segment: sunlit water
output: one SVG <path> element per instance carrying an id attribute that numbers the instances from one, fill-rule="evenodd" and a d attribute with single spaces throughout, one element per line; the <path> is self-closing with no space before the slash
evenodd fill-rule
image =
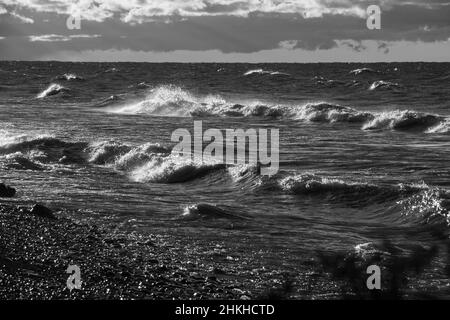
<path id="1" fill-rule="evenodd" d="M 249 65 L 243 64 L 154 64 L 43 63 L 0 62 L 0 155 L 1 179 L 18 189 L 17 201 L 30 200 L 43 202 L 52 208 L 80 209 L 99 217 L 111 217 L 119 222 L 126 222 L 129 228 L 223 241 L 231 246 L 243 241 L 262 248 L 275 248 L 303 253 L 297 259 L 313 254 L 318 250 L 347 251 L 362 243 L 389 239 L 402 246 L 417 244 L 426 245 L 434 241 L 429 228 L 446 226 L 450 200 L 450 92 L 450 64 L 290 64 Z M 260 177 L 254 167 L 217 166 L 179 163 L 168 155 L 174 144 L 169 138 L 176 128 L 185 128 L 193 132 L 193 120 L 203 120 L 203 128 L 236 129 L 263 128 L 280 130 L 280 170 L 276 176 Z M 362 66 L 373 69 L 352 72 Z"/>

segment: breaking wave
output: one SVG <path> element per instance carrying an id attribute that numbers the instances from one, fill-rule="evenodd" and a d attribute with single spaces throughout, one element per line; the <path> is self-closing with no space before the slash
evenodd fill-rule
<path id="1" fill-rule="evenodd" d="M 246 72 L 243 74 L 244 76 L 259 75 L 283 75 L 287 76 L 290 74 L 277 71 L 266 70 L 259 68 L 261 69 L 256 69 L 250 70 Z"/>
<path id="2" fill-rule="evenodd" d="M 89 152 L 89 157 L 88 161 L 91 163 L 101 165 L 111 164 L 115 162 L 117 158 L 131 151 L 132 147 L 113 141 L 106 141 L 104 142 L 98 142 L 90 145 L 85 149 Z"/>
<path id="3" fill-rule="evenodd" d="M 193 180 L 204 176 L 213 171 L 224 169 L 226 166 L 222 163 L 214 162 L 216 161 L 204 162 L 196 161 L 172 155 L 168 155 L 170 156 L 156 157 L 144 165 L 133 170 L 130 175 L 133 180 L 139 182 L 170 183 L 178 183 Z"/>
<path id="4" fill-rule="evenodd" d="M 427 133 L 449 133 L 450 131 L 450 118 L 446 118 L 445 120 L 430 128 L 425 132 Z"/>
<path id="5" fill-rule="evenodd" d="M 371 115 L 348 107 L 323 102 L 309 103 L 297 106 L 283 105 L 270 105 L 264 104 L 258 101 L 252 101 L 247 104 L 232 103 L 217 95 L 210 95 L 202 97 L 197 97 L 186 91 L 178 87 L 170 86 L 163 86 L 152 90 L 151 94 L 143 101 L 135 104 L 111 108 L 106 110 L 114 113 L 135 114 L 146 114 L 164 116 L 179 116 L 184 117 L 197 116 L 195 117 L 208 116 L 247 117 L 251 116 L 260 117 L 287 118 L 301 120 L 318 121 L 337 122 L 341 121 L 360 122 L 365 120 Z"/>
<path id="6" fill-rule="evenodd" d="M 446 133 L 449 129 L 449 119 L 442 116 L 412 111 L 397 110 L 381 112 L 361 111 L 350 107 L 328 102 L 311 102 L 299 105 L 280 105 L 263 103 L 255 100 L 244 103 L 233 103 L 218 95 L 196 96 L 187 91 L 175 86 L 161 86 L 152 90 L 150 94 L 143 101 L 126 105 L 119 105 L 104 107 L 107 112 L 126 114 L 144 114 L 162 116 L 191 117 L 262 117 L 278 119 L 288 119 L 311 122 L 340 123 L 360 123 L 363 130 L 387 129 L 400 130 L 420 129 L 428 133 Z M 102 103 L 106 106 L 115 102 L 119 99 L 113 97 Z"/>
<path id="7" fill-rule="evenodd" d="M 120 72 L 120 69 L 116 68 L 117 67 L 113 67 L 108 69 L 107 69 L 102 72 L 107 73 L 115 73 Z"/>
<path id="8" fill-rule="evenodd" d="M 368 120 L 372 118 L 372 114 L 365 112 L 360 112 L 355 109 L 338 105 L 321 102 L 319 103 L 309 103 L 303 106 L 294 109 L 294 117 L 295 119 L 311 121 L 312 122 L 363 122 Z"/>
<path id="9" fill-rule="evenodd" d="M 380 80 L 378 81 L 373 82 L 369 88 L 371 91 L 379 89 L 391 89 L 400 88 L 400 84 L 387 81 Z"/>
<path id="10" fill-rule="evenodd" d="M 392 218 L 392 214 L 399 214 L 397 218 L 407 217 L 409 222 L 441 225 L 450 226 L 450 191 L 448 190 L 428 186 L 424 183 L 418 184 L 407 184 L 387 185 L 371 184 L 363 182 L 357 182 L 325 177 L 307 173 L 298 175 L 288 176 L 278 181 L 279 187 L 285 192 L 297 195 L 320 197 L 325 197 L 328 201 L 332 201 L 353 206 L 362 206 L 383 204 L 385 216 Z"/>
<path id="11" fill-rule="evenodd" d="M 446 225 L 450 225 L 450 191 L 436 188 L 430 188 L 425 190 L 408 198 L 400 200 L 397 204 L 402 210 L 403 215 L 414 219 L 418 219 L 419 222 L 429 224 L 441 224 L 443 221 Z"/>
<path id="12" fill-rule="evenodd" d="M 284 193 L 296 195 L 321 198 L 344 205 L 362 207 L 374 204 L 383 204 L 388 213 L 399 212 L 410 220 L 416 220 L 420 223 L 439 223 L 443 220 L 450 225 L 450 192 L 424 184 L 377 184 L 355 181 L 309 173 L 289 174 L 283 173 L 270 177 L 260 176 L 260 165 L 242 165 L 228 166 L 213 160 L 197 161 L 177 156 L 171 153 L 171 148 L 155 143 L 147 143 L 133 146 L 114 141 L 107 141 L 91 143 L 65 141 L 48 134 L 10 134 L 0 131 L 0 167 L 4 169 L 12 169 L 37 171 L 54 170 L 69 165 L 83 165 L 92 164 L 109 167 L 120 172 L 134 181 L 144 183 L 183 183 L 214 174 L 222 177 L 224 172 L 245 192 L 255 192 Z M 244 217 L 224 207 L 202 203 L 186 206 L 183 218 L 216 218 L 235 219 Z M 225 182 L 219 178 L 220 183 Z"/>
<path id="13" fill-rule="evenodd" d="M 377 73 L 377 71 L 371 68 L 358 68 L 360 69 L 356 69 L 349 72 L 350 74 L 357 75 L 368 73 Z"/>
<path id="14" fill-rule="evenodd" d="M 312 174 L 301 174 L 299 175 L 289 176 L 283 179 L 279 182 L 281 189 L 287 192 L 297 194 L 308 194 L 332 192 L 349 192 L 372 191 L 379 189 L 376 186 L 367 184 L 368 183 L 347 182 L 337 179 L 322 177 Z"/>
<path id="15" fill-rule="evenodd" d="M 58 76 L 54 79 L 58 80 L 73 81 L 82 81 L 86 80 L 82 77 L 72 73 L 65 73 L 65 74 Z"/>
<path id="16" fill-rule="evenodd" d="M 80 163 L 84 162 L 82 149 L 87 145 L 82 142 L 66 142 L 51 135 L 43 134 L 9 134 L 5 133 L 0 140 L 0 156 L 3 166 L 7 168 L 26 170 L 44 170 L 51 169 L 56 165 L 62 165 Z"/>
<path id="17" fill-rule="evenodd" d="M 58 84 L 51 84 L 48 88 L 41 92 L 41 93 L 36 97 L 40 99 L 56 95 L 63 92 L 67 92 L 70 90 Z"/>
<path id="18" fill-rule="evenodd" d="M 40 171 L 53 168 L 54 165 L 67 165 L 76 164 L 80 165 L 91 164 L 105 166 L 124 173 L 136 182 L 173 183 L 189 181 L 203 176 L 215 171 L 225 169 L 226 165 L 213 159 L 201 161 L 197 161 L 171 154 L 171 148 L 163 146 L 157 143 L 147 143 L 135 146 L 129 145 L 114 141 L 105 141 L 89 143 L 83 142 L 67 142 L 51 135 L 41 134 L 32 135 L 20 134 L 18 135 L 4 135 L 0 140 L 0 163 L 3 168 Z"/>
<path id="19" fill-rule="evenodd" d="M 221 97 L 209 96 L 199 99 L 188 92 L 178 87 L 172 86 L 160 86 L 160 87 L 153 89 L 150 94 L 145 100 L 135 104 L 132 104 L 108 110 L 115 113 L 132 114 L 147 114 L 163 116 L 179 116 L 183 117 L 190 116 L 198 108 L 208 105 L 213 106 L 226 103 Z"/>
<path id="20" fill-rule="evenodd" d="M 225 168 L 224 164 L 219 163 L 212 161 L 207 161 L 201 162 L 177 156 L 171 154 L 171 149 L 156 143 L 149 143 L 133 147 L 112 141 L 107 142 L 101 142 L 90 145 L 87 149 L 89 156 L 88 162 L 95 164 L 110 166 L 117 170 L 124 171 L 133 181 L 147 183 L 145 182 L 162 183 L 176 183 L 189 181 L 203 176 L 215 170 Z"/>
<path id="21" fill-rule="evenodd" d="M 237 219 L 247 219 L 247 217 L 237 214 L 233 213 L 231 210 L 220 207 L 214 205 L 203 203 L 197 203 L 199 204 L 194 204 L 186 206 L 181 216 L 186 219 L 211 219 L 215 218 L 230 219 L 232 220 Z"/>
<path id="22" fill-rule="evenodd" d="M 405 196 L 410 195 L 428 188 L 426 184 L 416 184 L 412 185 L 400 184 L 392 186 L 388 185 L 379 185 L 362 182 L 349 181 L 328 177 L 324 177 L 309 173 L 291 175 L 279 180 L 279 187 L 286 192 L 299 195 L 323 195 L 325 194 L 337 197 L 340 199 L 345 198 L 349 200 L 366 202 L 368 200 L 383 202 L 390 199 L 395 199 L 401 196 Z"/>
<path id="23" fill-rule="evenodd" d="M 384 129 L 405 130 L 424 130 L 430 133 L 436 132 L 446 127 L 445 123 L 449 124 L 444 117 L 435 115 L 406 110 L 401 111 L 399 110 L 393 111 L 383 112 L 375 114 L 372 120 L 364 124 L 362 128 L 364 130 Z"/>
<path id="24" fill-rule="evenodd" d="M 162 154 L 166 154 L 170 153 L 170 149 L 162 146 L 157 143 L 148 143 L 137 146 L 131 146 L 113 141 L 103 141 L 90 144 L 86 149 L 89 155 L 88 162 L 99 165 L 111 165 L 120 170 L 125 170 L 132 169 L 141 164 L 152 159 L 155 156 Z"/>
<path id="25" fill-rule="evenodd" d="M 29 153 L 16 152 L 14 153 L 4 155 L 0 155 L 1 163 L 0 167 L 6 170 L 10 169 L 23 170 L 42 171 L 48 169 L 46 165 L 35 159 L 35 154 Z"/>
<path id="26" fill-rule="evenodd" d="M 36 150 L 44 150 L 55 151 L 61 149 L 70 148 L 76 146 L 82 146 L 85 144 L 81 143 L 67 142 L 59 139 L 51 135 L 45 134 L 28 135 L 26 134 L 20 134 L 16 135 L 7 135 L 3 136 L 0 140 L 0 154 L 5 154 L 25 151 Z"/>

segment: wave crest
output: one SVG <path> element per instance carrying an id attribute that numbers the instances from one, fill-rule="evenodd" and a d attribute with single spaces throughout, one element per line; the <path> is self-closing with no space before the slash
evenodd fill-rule
<path id="1" fill-rule="evenodd" d="M 157 143 L 148 143 L 141 145 L 135 147 L 113 141 L 102 141 L 90 145 L 86 150 L 89 154 L 89 162 L 94 164 L 103 165 L 111 165 L 120 170 L 127 170 L 132 169 L 149 161 L 155 156 L 161 154 L 166 154 L 170 152 L 170 149 L 164 147 Z"/>
<path id="2" fill-rule="evenodd" d="M 374 73 L 378 72 L 371 68 L 358 68 L 360 69 L 356 69 L 349 72 L 350 74 L 357 75 L 367 73 Z"/>
<path id="3" fill-rule="evenodd" d="M 322 101 L 305 103 L 301 105 L 271 105 L 255 100 L 244 103 L 233 103 L 218 95 L 196 96 L 181 88 L 172 85 L 163 86 L 153 89 L 148 97 L 144 101 L 123 106 L 109 107 L 105 110 L 115 113 L 132 114 L 145 114 L 161 116 L 194 117 L 262 117 L 278 119 L 287 119 L 313 122 L 336 123 L 361 123 L 363 130 L 385 129 L 400 130 L 420 129 L 428 133 L 445 133 L 449 131 L 450 125 L 450 120 L 442 116 L 414 111 L 400 110 L 381 112 L 362 111 L 346 106 Z M 105 101 L 106 106 L 112 101 Z"/>
<path id="4" fill-rule="evenodd" d="M 426 223 L 435 223 L 440 224 L 443 220 L 448 225 L 450 225 L 450 191 L 436 188 L 429 188 L 406 199 L 399 201 L 398 205 L 402 207 L 403 215 L 417 218 Z"/>
<path id="5" fill-rule="evenodd" d="M 185 182 L 199 178 L 213 171 L 225 168 L 224 164 L 213 161 L 205 162 L 196 161 L 177 156 L 169 155 L 170 156 L 155 157 L 144 165 L 135 169 L 131 172 L 131 176 L 134 181 L 143 182 L 166 183 L 176 183 Z"/>
<path id="6" fill-rule="evenodd" d="M 197 203 L 199 204 L 194 204 L 186 206 L 181 217 L 189 219 L 208 218 L 215 218 L 236 219 L 247 219 L 246 217 L 239 215 L 235 214 L 229 210 L 213 205 L 205 203 Z"/>
<path id="7" fill-rule="evenodd" d="M 450 118 L 446 118 L 445 120 L 430 128 L 425 132 L 427 133 L 449 133 L 450 131 Z"/>
<path id="8" fill-rule="evenodd" d="M 67 92 L 70 90 L 58 84 L 51 84 L 48 88 L 41 92 L 37 97 L 37 98 L 42 99 L 47 97 L 56 95 L 63 92 Z"/>
<path id="9" fill-rule="evenodd" d="M 161 86 L 152 90 L 149 96 L 145 100 L 138 103 L 124 106 L 111 110 L 113 112 L 127 114 L 148 114 L 164 116 L 179 116 L 184 117 L 189 116 L 198 108 L 207 105 L 223 104 L 224 100 L 219 97 L 213 96 L 208 96 L 202 99 L 197 98 L 187 91 L 179 87 L 173 86 Z"/>
<path id="10" fill-rule="evenodd" d="M 282 190 L 296 194 L 305 194 L 320 193 L 341 191 L 342 192 L 352 192 L 364 190 L 376 190 L 377 186 L 366 184 L 368 183 L 347 182 L 337 179 L 322 177 L 312 174 L 299 174 L 301 175 L 289 176 L 282 179 L 279 183 Z"/>
<path id="11" fill-rule="evenodd" d="M 361 112 L 351 108 L 334 104 L 331 104 L 323 102 L 317 103 L 309 103 L 303 106 L 296 110 L 294 118 L 314 122 L 363 122 L 373 117 L 370 113 L 365 112 Z"/>
<path id="12" fill-rule="evenodd" d="M 82 77 L 72 73 L 65 73 L 65 74 L 58 76 L 54 79 L 58 80 L 73 81 L 82 81 L 86 80 Z"/>
<path id="13" fill-rule="evenodd" d="M 87 149 L 90 155 L 89 162 L 91 163 L 104 165 L 105 164 L 112 163 L 121 155 L 125 154 L 130 151 L 131 147 L 118 143 L 114 141 L 104 141 L 91 144 Z"/>
<path id="14" fill-rule="evenodd" d="M 360 202 L 365 205 L 368 201 L 377 202 L 383 202 L 405 196 L 408 196 L 428 189 L 428 186 L 424 184 L 414 184 L 382 185 L 372 184 L 364 182 L 347 181 L 335 178 L 319 176 L 311 173 L 305 173 L 282 178 L 278 183 L 280 188 L 286 192 L 299 195 L 322 195 L 326 194 L 336 196 L 336 200 L 341 200 L 353 202 Z"/>
<path id="15" fill-rule="evenodd" d="M 369 88 L 371 91 L 379 89 L 391 89 L 398 88 L 401 86 L 397 83 L 381 80 L 379 80 L 374 82 L 373 82 Z"/>
<path id="16" fill-rule="evenodd" d="M 0 156 L 6 161 L 7 167 L 11 168 L 33 170 L 39 170 L 47 168 L 50 163 L 50 165 L 57 164 L 82 163 L 84 160 L 82 149 L 86 147 L 86 144 L 82 142 L 67 142 L 51 135 L 43 134 L 14 134 L 6 133 L 0 140 Z"/>
<path id="17" fill-rule="evenodd" d="M 431 114 L 427 114 L 413 111 L 405 110 L 403 111 L 397 110 L 395 111 L 384 112 L 376 114 L 374 118 L 362 127 L 363 130 L 386 129 L 404 130 L 413 129 L 428 129 L 437 125 L 445 119 L 440 116 Z"/>
<path id="18" fill-rule="evenodd" d="M 33 155 L 34 154 L 18 152 L 0 156 L 0 158 L 2 161 L 2 168 L 6 169 L 25 170 L 41 171 L 46 169 L 46 166 L 35 159 Z"/>
<path id="19" fill-rule="evenodd" d="M 265 70 L 261 68 L 257 69 L 253 69 L 248 71 L 243 74 L 244 76 L 259 75 L 284 75 L 288 76 L 290 74 L 286 73 L 277 71 Z"/>

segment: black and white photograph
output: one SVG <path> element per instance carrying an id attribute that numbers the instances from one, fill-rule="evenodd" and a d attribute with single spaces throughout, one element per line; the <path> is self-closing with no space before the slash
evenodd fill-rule
<path id="1" fill-rule="evenodd" d="M 175 319 L 210 318 L 219 315 L 275 317 L 284 306 L 276 303 L 321 300 L 448 300 L 450 291 L 450 0 L 0 0 L 0 301 L 109 300 L 172 301 L 165 314 Z"/>

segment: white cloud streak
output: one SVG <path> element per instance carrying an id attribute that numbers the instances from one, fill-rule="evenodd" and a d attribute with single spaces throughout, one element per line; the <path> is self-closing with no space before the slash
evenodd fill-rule
<path id="1" fill-rule="evenodd" d="M 86 34 L 80 34 L 67 36 L 54 34 L 48 34 L 46 35 L 33 35 L 28 37 L 30 42 L 65 42 L 73 40 L 71 39 L 90 38 L 97 38 L 102 36 L 97 34 L 92 35 Z"/>
<path id="2" fill-rule="evenodd" d="M 15 12 L 11 12 L 10 14 L 15 18 L 20 20 L 22 23 L 29 24 L 33 24 L 34 22 L 34 20 L 28 17 L 26 17 Z"/>
<path id="3" fill-rule="evenodd" d="M 31 18 L 21 15 L 14 11 L 8 12 L 9 11 L 5 8 L 1 6 L 0 7 L 0 15 L 8 14 L 13 17 L 19 20 L 20 20 L 21 23 L 32 24 L 34 23 L 34 20 Z"/>

